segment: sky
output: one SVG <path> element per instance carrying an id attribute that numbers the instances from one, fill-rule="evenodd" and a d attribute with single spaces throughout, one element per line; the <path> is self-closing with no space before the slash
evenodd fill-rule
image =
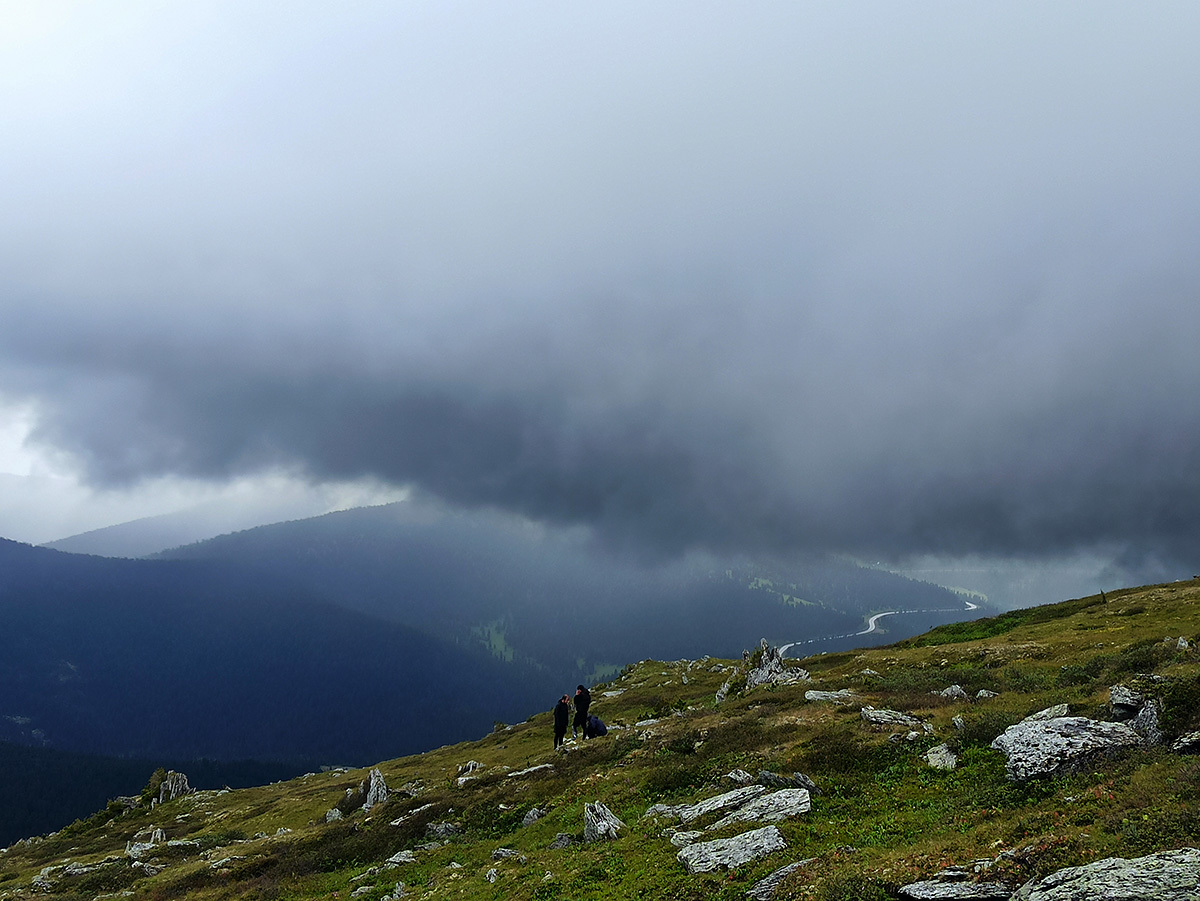
<path id="1" fill-rule="evenodd" d="M 0 5 L 0 468 L 10 499 L 0 535 L 37 542 L 209 498 L 288 497 L 319 507 L 419 492 L 465 509 L 498 509 L 554 527 L 583 527 L 613 551 L 669 558 L 693 549 L 778 554 L 824 549 L 895 561 L 1095 559 L 1156 562 L 1164 573 L 1200 568 L 1200 252 L 1199 6 L 1193 3 L 437 3 L 54 2 Z"/>

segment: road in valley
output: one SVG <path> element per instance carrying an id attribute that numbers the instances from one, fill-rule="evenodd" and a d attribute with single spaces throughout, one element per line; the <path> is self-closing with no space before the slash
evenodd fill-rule
<path id="1" fill-rule="evenodd" d="M 897 610 L 878 613 L 873 615 L 868 619 L 866 628 L 861 631 L 832 636 L 825 636 L 797 641 L 782 645 L 779 649 L 781 656 L 785 656 L 789 649 L 798 646 L 833 640 L 852 638 L 879 631 L 878 623 L 883 617 L 908 614 L 948 613 L 953 611 L 940 608 L 938 609 L 908 610 Z M 964 611 L 970 611 L 978 609 L 978 605 L 964 599 L 965 606 Z"/>

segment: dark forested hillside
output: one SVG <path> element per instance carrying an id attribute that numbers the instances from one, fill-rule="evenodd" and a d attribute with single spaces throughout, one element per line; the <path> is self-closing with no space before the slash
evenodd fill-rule
<path id="1" fill-rule="evenodd" d="M 0 740 L 105 754 L 181 758 L 258 759 L 336 763 L 378 759 L 382 755 L 412 752 L 488 732 L 495 719 L 522 718 L 538 706 L 542 693 L 537 674 L 452 645 L 399 624 L 334 606 L 304 593 L 294 582 L 275 584 L 230 565 L 205 562 L 121 560 L 71 555 L 0 540 L 0 632 L 6 645 L 0 659 Z"/>
<path id="2" fill-rule="evenodd" d="M 234 562 L 257 571 L 270 581 L 298 579 L 308 590 L 337 603 L 396 621 L 459 643 L 489 648 L 499 657 L 530 661 L 572 682 L 632 660 L 713 654 L 735 656 L 764 636 L 779 644 L 858 631 L 870 613 L 898 609 L 942 612 L 892 621 L 892 637 L 914 634 L 936 623 L 967 616 L 961 599 L 945 589 L 827 557 L 782 563 L 698 556 L 672 562 L 633 560 L 599 552 L 578 535 L 553 533 L 494 514 L 450 514 L 427 504 L 406 503 L 358 509 L 231 534 L 170 552 L 168 558 Z"/>

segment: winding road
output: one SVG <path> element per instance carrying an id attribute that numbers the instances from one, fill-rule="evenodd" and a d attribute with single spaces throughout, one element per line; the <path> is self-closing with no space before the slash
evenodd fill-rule
<path id="1" fill-rule="evenodd" d="M 787 654 L 788 650 L 796 646 L 826 641 L 848 638 L 869 634 L 879 630 L 878 621 L 884 617 L 903 614 L 947 613 L 952 611 L 942 608 L 937 609 L 909 610 L 897 610 L 878 613 L 873 615 L 868 619 L 866 628 L 857 632 L 831 636 L 825 636 L 792 642 L 781 646 L 779 650 L 781 657 Z M 978 605 L 964 599 L 965 611 L 970 611 L 978 609 Z"/>

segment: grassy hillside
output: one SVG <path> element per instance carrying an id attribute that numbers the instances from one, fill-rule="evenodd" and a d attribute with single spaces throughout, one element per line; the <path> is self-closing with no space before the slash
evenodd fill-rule
<path id="1" fill-rule="evenodd" d="M 115 809 L 0 854 L 0 898 L 92 899 L 127 892 L 134 898 L 382 899 L 402 881 L 408 898 L 518 899 L 741 898 L 755 881 L 791 861 L 813 859 L 789 875 L 776 898 L 851 899 L 891 898 L 897 887 L 951 865 L 994 860 L 988 875 L 1013 882 L 1112 855 L 1130 856 L 1200 843 L 1200 759 L 1157 748 L 1132 749 L 1067 776 L 1016 784 L 1006 778 L 1003 756 L 988 745 L 1005 727 L 1051 704 L 1067 703 L 1073 713 L 1104 718 L 1110 685 L 1137 678 L 1163 701 L 1163 729 L 1173 735 L 1200 728 L 1200 583 L 1189 582 L 1124 591 L 946 628 L 888 647 L 800 660 L 814 682 L 736 692 L 718 704 L 714 694 L 727 679 L 737 684 L 742 661 L 642 661 L 596 689 L 595 711 L 613 728 L 608 736 L 553 752 L 549 712 L 474 741 L 379 764 L 393 796 L 367 813 L 358 808 L 365 769 L 311 774 L 285 783 L 224 793 L 202 792 L 119 816 Z M 643 816 L 652 804 L 692 803 L 735 787 L 726 775 L 735 770 L 808 774 L 820 789 L 810 812 L 777 824 L 789 847 L 733 871 L 688 876 L 659 819 Z M 585 803 L 599 800 L 627 824 L 617 841 L 551 848 L 560 832 L 582 837 Z M 859 716 L 863 704 L 907 712 L 930 724 L 933 733 L 875 730 Z M 153 825 L 166 837 L 135 868 L 123 854 L 127 841 Z M 921 754 L 942 741 L 959 751 L 960 765 L 950 772 L 931 768 Z M 959 702 L 932 693 L 952 684 L 998 692 L 995 698 Z M 858 700 L 841 706 L 804 700 L 810 689 L 853 689 Z M 412 861 L 385 868 L 389 856 L 411 849 Z M 482 766 L 460 785 L 460 769 L 471 760 Z M 547 811 L 536 823 L 521 825 L 533 806 Z M 326 813 L 340 804 L 345 818 L 326 823 Z"/>

